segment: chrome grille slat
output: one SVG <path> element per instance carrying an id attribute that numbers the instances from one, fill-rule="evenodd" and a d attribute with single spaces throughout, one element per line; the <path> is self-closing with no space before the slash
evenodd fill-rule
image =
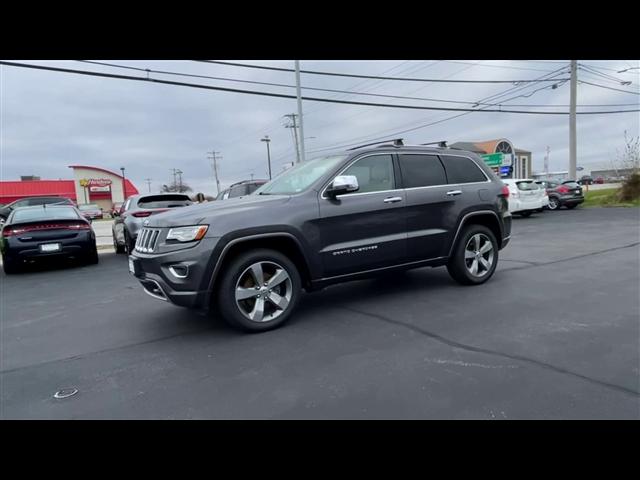
<path id="1" fill-rule="evenodd" d="M 145 227 L 139 232 L 135 247 L 135 250 L 144 253 L 150 253 L 154 251 L 158 241 L 160 234 L 160 229 L 155 229 Z"/>

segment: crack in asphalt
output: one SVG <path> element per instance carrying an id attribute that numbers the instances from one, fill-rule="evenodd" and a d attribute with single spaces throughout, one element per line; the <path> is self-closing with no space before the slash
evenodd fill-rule
<path id="1" fill-rule="evenodd" d="M 59 362 L 71 361 L 105 353 L 129 348 L 144 345 L 160 342 L 183 336 L 198 334 L 211 330 L 211 328 L 207 327 L 194 331 L 182 332 L 166 336 L 130 344 L 122 345 L 84 353 L 58 359 L 54 359 L 32 364 L 1 370 L 0 371 L 0 375 L 11 373 L 18 371 L 36 367 L 39 367 Z"/>
<path id="2" fill-rule="evenodd" d="M 377 319 L 387 323 L 403 327 L 408 329 L 446 345 L 467 351 L 486 354 L 497 357 L 524 362 L 538 367 L 553 371 L 560 374 L 572 376 L 603 387 L 614 390 L 637 397 L 640 397 L 640 392 L 634 390 L 623 386 L 603 381 L 560 367 L 531 358 L 519 355 L 511 354 L 489 349 L 461 343 L 447 338 L 427 330 L 415 325 L 391 319 L 382 315 L 363 311 L 349 307 L 336 307 L 359 314 Z"/>
<path id="3" fill-rule="evenodd" d="M 634 243 L 622 246 L 614 247 L 606 249 L 565 258 L 552 261 L 548 262 L 535 262 L 505 259 L 506 261 L 510 261 L 530 264 L 530 266 L 518 267 L 513 267 L 508 270 L 517 270 L 540 266 L 543 266 L 555 264 L 596 255 L 633 247 L 640 245 L 640 242 L 634 242 Z"/>

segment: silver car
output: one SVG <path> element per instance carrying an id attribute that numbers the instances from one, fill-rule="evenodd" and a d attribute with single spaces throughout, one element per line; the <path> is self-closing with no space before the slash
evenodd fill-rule
<path id="1" fill-rule="evenodd" d="M 136 195 L 129 197 L 118 211 L 114 212 L 115 216 L 112 228 L 113 243 L 116 253 L 132 252 L 135 245 L 136 239 L 139 231 L 142 227 L 143 221 L 152 215 L 164 212 L 174 208 L 184 207 L 194 203 L 187 195 L 175 193 L 156 194 Z"/>

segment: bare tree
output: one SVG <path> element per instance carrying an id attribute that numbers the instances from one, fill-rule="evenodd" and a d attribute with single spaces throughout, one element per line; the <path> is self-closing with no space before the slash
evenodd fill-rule
<path id="1" fill-rule="evenodd" d="M 162 185 L 161 192 L 164 193 L 182 193 L 192 191 L 191 187 L 183 181 L 184 182 L 177 183 L 171 182 L 170 184 L 166 184 Z"/>
<path id="2" fill-rule="evenodd" d="M 624 131 L 625 144 L 622 151 L 616 150 L 617 154 L 616 163 L 618 167 L 616 171 L 624 169 L 625 175 L 625 179 L 617 195 L 621 201 L 632 201 L 640 197 L 640 136 L 636 137 L 629 137 L 626 130 Z"/>

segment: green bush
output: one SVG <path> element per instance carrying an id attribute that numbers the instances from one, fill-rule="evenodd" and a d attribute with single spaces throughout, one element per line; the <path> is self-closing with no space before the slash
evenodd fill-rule
<path id="1" fill-rule="evenodd" d="M 618 195 L 619 200 L 625 202 L 630 202 L 636 200 L 640 198 L 640 172 L 635 172 L 627 178 L 619 190 Z"/>

